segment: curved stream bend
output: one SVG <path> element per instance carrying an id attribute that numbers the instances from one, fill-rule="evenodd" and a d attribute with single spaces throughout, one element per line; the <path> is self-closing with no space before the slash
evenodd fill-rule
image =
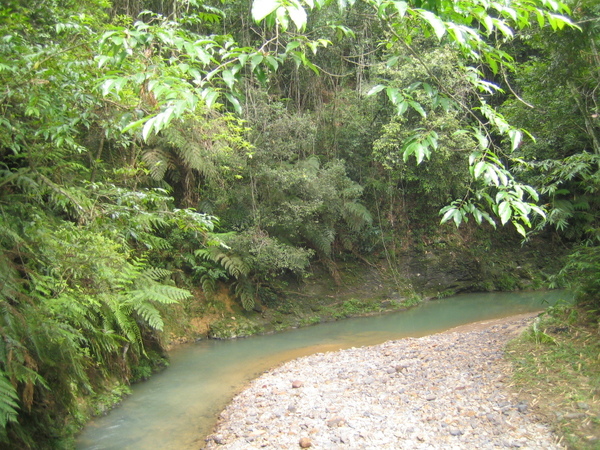
<path id="1" fill-rule="evenodd" d="M 262 372 L 287 360 L 314 353 L 382 343 L 388 340 L 422 336 L 446 330 L 463 324 L 540 310 L 564 297 L 564 292 L 556 291 L 534 292 L 468 294 L 426 303 L 407 311 L 383 315 L 344 320 L 276 334 L 229 341 L 205 341 L 180 347 L 171 353 L 171 364 L 169 369 L 152 377 L 149 381 L 133 386 L 133 394 L 107 416 L 97 418 L 84 429 L 77 442 L 77 449 L 84 450 L 164 449 L 177 450 L 198 449 L 215 424 L 218 414 L 238 391 L 249 381 Z"/>

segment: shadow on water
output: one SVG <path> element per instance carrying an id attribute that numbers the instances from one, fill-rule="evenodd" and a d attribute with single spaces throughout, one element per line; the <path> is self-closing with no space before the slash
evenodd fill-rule
<path id="1" fill-rule="evenodd" d="M 94 419 L 83 431 L 77 440 L 77 450 L 167 449 L 174 450 L 199 449 L 204 443 L 204 439 L 210 432 L 219 413 L 231 399 L 249 381 L 268 369 L 295 358 L 315 353 L 376 344 L 406 337 L 418 337 L 450 329 L 463 324 L 541 310 L 561 299 L 565 299 L 566 293 L 559 291 L 469 294 L 428 302 L 407 311 L 375 316 L 343 320 L 275 334 L 228 341 L 203 341 L 178 348 L 170 353 L 171 364 L 168 369 L 152 377 L 149 381 L 133 386 L 133 394 L 124 401 L 122 405 L 105 416 Z"/>

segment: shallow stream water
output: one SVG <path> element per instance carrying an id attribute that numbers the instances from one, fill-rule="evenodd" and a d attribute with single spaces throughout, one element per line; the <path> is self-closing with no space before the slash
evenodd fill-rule
<path id="1" fill-rule="evenodd" d="M 566 299 L 566 293 L 559 291 L 469 294 L 428 302 L 406 311 L 334 322 L 274 334 L 227 341 L 208 340 L 181 346 L 170 353 L 170 365 L 168 369 L 154 376 L 150 380 L 133 386 L 133 393 L 118 407 L 105 416 L 94 419 L 83 431 L 77 441 L 77 450 L 143 450 L 162 449 L 177 450 L 200 449 L 214 425 L 219 413 L 231 399 L 249 381 L 265 371 L 291 359 L 310 354 L 375 344 L 406 337 L 418 337 L 446 330 L 463 324 L 541 310 L 561 299 Z"/>

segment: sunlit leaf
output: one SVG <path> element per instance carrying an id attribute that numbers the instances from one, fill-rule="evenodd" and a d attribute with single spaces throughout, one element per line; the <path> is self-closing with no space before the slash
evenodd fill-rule
<path id="1" fill-rule="evenodd" d="M 242 109 L 241 104 L 238 98 L 237 98 L 232 94 L 226 91 L 225 95 L 229 102 L 233 105 L 235 110 L 237 114 L 242 114 Z"/>
<path id="2" fill-rule="evenodd" d="M 386 86 L 384 85 L 376 85 L 369 90 L 366 95 L 369 96 L 371 96 L 375 94 L 380 92 L 386 88 Z"/>
<path id="3" fill-rule="evenodd" d="M 427 116 L 427 115 L 421 104 L 415 101 L 408 101 L 409 105 L 416 111 L 424 118 L 428 117 Z"/>
<path id="4" fill-rule="evenodd" d="M 446 27 L 443 21 L 437 16 L 433 13 L 429 11 L 425 10 L 419 10 L 419 14 L 426 20 L 433 29 L 438 39 L 441 40 L 444 35 L 445 35 L 446 31 Z"/>
<path id="5" fill-rule="evenodd" d="M 230 90 L 233 86 L 235 82 L 235 77 L 232 71 L 230 70 L 225 70 L 222 72 L 222 76 L 223 80 L 227 86 Z"/>
<path id="6" fill-rule="evenodd" d="M 521 142 L 523 134 L 520 130 L 513 129 L 508 131 L 508 134 L 511 140 L 511 147 L 513 151 L 517 149 L 519 146 Z"/>
<path id="7" fill-rule="evenodd" d="M 473 177 L 476 179 L 480 177 L 483 172 L 487 167 L 488 164 L 484 161 L 480 161 L 474 166 L 473 171 Z"/>
<path id="8" fill-rule="evenodd" d="M 307 21 L 307 15 L 305 10 L 299 5 L 295 6 L 291 6 L 286 8 L 292 21 L 293 21 L 295 25 L 298 30 L 302 30 L 305 28 Z"/>
<path id="9" fill-rule="evenodd" d="M 408 6 L 407 2 L 403 1 L 394 1 L 394 5 L 398 13 L 399 18 L 403 18 L 406 13 Z"/>
<path id="10" fill-rule="evenodd" d="M 253 19 L 258 22 L 262 20 L 281 6 L 279 0 L 254 0 L 251 11 Z"/>
<path id="11" fill-rule="evenodd" d="M 528 236 L 527 235 L 525 228 L 518 222 L 516 221 L 512 221 L 512 223 L 515 227 L 518 233 L 524 237 Z"/>
<path id="12" fill-rule="evenodd" d="M 511 204 L 507 201 L 503 201 L 505 202 L 500 203 L 498 207 L 498 215 L 503 225 L 507 223 L 510 219 L 512 214 Z"/>

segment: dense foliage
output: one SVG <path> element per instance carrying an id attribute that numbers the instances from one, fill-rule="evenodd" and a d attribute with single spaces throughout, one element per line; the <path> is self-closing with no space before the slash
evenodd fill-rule
<path id="1" fill-rule="evenodd" d="M 366 257 L 399 235 L 440 221 L 460 224 L 473 217 L 478 224 L 512 224 L 523 237 L 531 227 L 555 226 L 558 238 L 581 244 L 566 271 L 583 274 L 583 288 L 592 298 L 598 291 L 598 156 L 600 152 L 597 95 L 600 80 L 597 29 L 600 10 L 592 1 L 573 4 L 573 25 L 568 5 L 550 0 L 517 1 L 257 0 L 253 2 L 81 0 L 9 0 L 0 6 L 0 330 L 0 441 L 19 447 L 53 447 L 81 424 L 81 399 L 92 395 L 109 382 L 138 379 L 162 350 L 162 332 L 168 307 L 199 293 L 210 298 L 223 282 L 246 309 L 252 309 L 280 276 L 299 278 L 318 260 L 339 283 L 339 257 Z"/>

